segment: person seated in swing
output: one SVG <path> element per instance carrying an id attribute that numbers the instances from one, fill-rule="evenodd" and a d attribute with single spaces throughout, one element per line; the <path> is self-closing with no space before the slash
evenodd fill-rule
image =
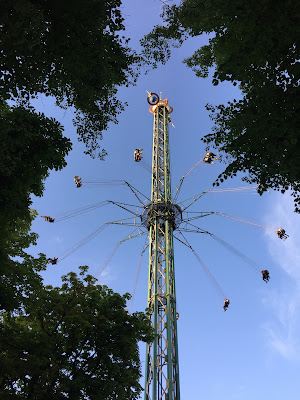
<path id="1" fill-rule="evenodd" d="M 263 280 L 267 283 L 269 281 L 270 277 L 268 270 L 262 270 L 261 273 L 262 271 L 262 276 Z"/>
<path id="2" fill-rule="evenodd" d="M 134 161 L 137 162 L 141 161 L 143 157 L 141 156 L 143 149 L 135 149 L 134 154 Z"/>
<path id="3" fill-rule="evenodd" d="M 276 233 L 281 240 L 285 241 L 289 236 L 290 235 L 287 235 L 285 230 L 281 227 L 279 227 L 276 231 Z"/>
<path id="4" fill-rule="evenodd" d="M 214 164 L 213 160 L 218 160 L 218 158 L 216 158 L 216 154 L 215 154 L 211 152 L 206 152 L 206 154 L 204 158 L 203 159 L 204 162 L 210 164 Z"/>
<path id="5" fill-rule="evenodd" d="M 225 312 L 228 308 L 230 303 L 229 299 L 226 299 L 225 298 L 223 308 Z"/>
<path id="6" fill-rule="evenodd" d="M 82 182 L 80 177 L 75 175 L 74 178 L 75 183 L 77 188 L 81 187 L 82 186 Z"/>
<path id="7" fill-rule="evenodd" d="M 54 258 L 49 258 L 47 259 L 48 263 L 51 263 L 53 265 L 57 264 L 58 260 L 58 257 L 52 257 Z"/>
<path id="8" fill-rule="evenodd" d="M 270 193 L 270 191 L 265 189 L 265 186 L 261 184 L 258 184 L 257 190 L 260 195 L 264 192 L 262 191 L 265 191 L 269 193 Z"/>
<path id="9" fill-rule="evenodd" d="M 45 221 L 48 222 L 53 223 L 55 220 L 56 219 L 49 216 L 42 216 L 40 217 L 45 218 Z"/>
<path id="10" fill-rule="evenodd" d="M 174 124 L 173 124 L 171 119 L 169 115 L 168 118 L 168 122 L 175 128 Z"/>

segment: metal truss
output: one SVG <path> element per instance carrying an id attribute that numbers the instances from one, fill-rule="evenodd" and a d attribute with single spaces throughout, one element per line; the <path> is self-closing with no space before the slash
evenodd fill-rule
<path id="1" fill-rule="evenodd" d="M 147 227 L 149 231 L 149 267 L 148 290 L 148 307 L 152 324 L 156 335 L 155 341 L 147 345 L 146 358 L 145 387 L 145 400 L 180 400 L 178 354 L 177 322 L 173 241 L 173 231 L 175 227 L 176 210 L 172 204 L 171 199 L 170 170 L 168 126 L 168 116 L 171 109 L 167 101 L 160 99 L 157 105 L 149 108 L 154 116 L 153 140 L 152 176 L 151 202 L 145 208 Z"/>

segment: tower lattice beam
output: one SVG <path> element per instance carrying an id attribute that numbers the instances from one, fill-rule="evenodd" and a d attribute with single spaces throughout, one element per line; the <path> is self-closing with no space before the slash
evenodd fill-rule
<path id="1" fill-rule="evenodd" d="M 154 342 L 147 345 L 145 383 L 145 400 L 180 400 L 178 354 L 177 320 L 174 265 L 173 232 L 182 220 L 181 208 L 171 202 L 170 162 L 169 155 L 169 135 L 168 130 L 169 114 L 173 111 L 166 100 L 159 99 L 157 95 L 152 94 L 147 97 L 150 104 L 152 104 L 149 110 L 154 116 L 153 137 L 151 202 L 145 206 L 142 216 L 142 223 L 149 231 L 149 267 L 148 290 L 148 305 L 151 321 L 157 337 Z"/>

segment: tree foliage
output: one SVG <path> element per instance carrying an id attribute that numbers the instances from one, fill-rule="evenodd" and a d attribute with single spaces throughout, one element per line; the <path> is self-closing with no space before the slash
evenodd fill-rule
<path id="1" fill-rule="evenodd" d="M 41 255 L 36 259 L 25 251 L 30 246 L 36 244 L 37 234 L 29 233 L 31 223 L 36 214 L 30 210 L 31 200 L 30 195 L 42 196 L 44 179 L 49 175 L 49 170 L 58 170 L 66 166 L 65 157 L 71 147 L 70 141 L 62 135 L 62 127 L 56 120 L 47 118 L 42 114 L 35 113 L 31 108 L 17 107 L 8 107 L 4 102 L 0 108 L 0 126 L 1 136 L 0 159 L 0 227 L 0 272 L 1 276 L 0 291 L 0 308 L 10 310 L 22 305 L 22 296 L 31 297 L 36 287 L 43 283 L 38 272 L 46 268 L 46 261 L 45 256 Z"/>
<path id="2" fill-rule="evenodd" d="M 76 116 L 74 120 L 80 140 L 86 144 L 88 154 L 102 158 L 106 155 L 105 149 L 100 151 L 99 139 L 110 121 L 117 122 L 117 115 L 124 109 L 124 105 L 116 97 L 118 86 L 131 84 L 136 80 L 135 64 L 137 60 L 135 53 L 128 47 L 128 39 L 120 35 L 124 28 L 120 6 L 122 0 L 68 0 L 64 1 L 54 0 L 0 0 L 1 11 L 0 20 L 0 64 L 2 77 L 0 81 L 0 99 L 27 99 L 40 93 L 56 97 L 58 106 L 67 107 L 74 107 Z"/>
<path id="3" fill-rule="evenodd" d="M 224 158 L 229 165 L 218 178 L 216 185 L 240 171 L 246 173 L 243 179 L 260 185 L 258 190 L 260 194 L 268 188 L 284 191 L 292 189 L 295 200 L 296 211 L 300 213 L 300 173 L 299 150 L 300 140 L 298 131 L 299 127 L 299 21 L 299 4 L 291 0 L 277 1 L 265 0 L 245 2 L 238 1 L 192 0 L 183 0 L 179 6 L 166 7 L 163 14 L 165 25 L 157 27 L 141 41 L 144 47 L 144 57 L 156 67 L 158 62 L 166 63 L 171 53 L 171 46 L 179 45 L 190 36 L 197 36 L 205 33 L 210 34 L 209 42 L 184 61 L 199 77 L 207 77 L 210 70 L 214 70 L 212 82 L 215 86 L 223 81 L 231 81 L 234 85 L 239 84 L 243 97 L 241 101 L 232 101 L 225 105 L 216 106 L 206 105 L 215 124 L 211 133 L 203 137 L 204 143 L 226 153 Z"/>
<path id="4" fill-rule="evenodd" d="M 79 139 L 86 144 L 88 154 L 102 158 L 106 155 L 98 142 L 110 121 L 117 122 L 117 116 L 125 107 L 116 97 L 118 86 L 134 83 L 137 75 L 134 68 L 137 58 L 128 45 L 128 39 L 119 36 L 124 29 L 119 0 L 50 0 L 0 0 L 0 63 L 1 69 L 0 92 L 0 123 L 1 137 L 0 160 L 0 275 L 0 399 L 50 399 L 137 399 L 141 391 L 138 341 L 150 341 L 154 339 L 149 319 L 144 313 L 128 314 L 124 308 L 130 296 L 116 294 L 104 286 L 96 285 L 96 279 L 87 274 L 87 267 L 82 267 L 79 278 L 74 272 L 65 276 L 61 287 L 44 287 L 40 272 L 46 269 L 47 261 L 43 253 L 35 258 L 29 254 L 29 247 L 36 244 L 37 235 L 30 232 L 30 225 L 37 212 L 29 210 L 31 194 L 42 196 L 43 183 L 50 170 L 59 170 L 66 165 L 65 157 L 71 148 L 71 142 L 62 135 L 63 127 L 55 120 L 36 113 L 29 101 L 40 93 L 55 97 L 58 105 L 65 108 L 73 106 Z"/>
<path id="5" fill-rule="evenodd" d="M 40 272 L 46 269 L 47 261 L 45 255 L 41 254 L 36 258 L 29 254 L 26 250 L 32 245 L 36 245 L 37 234 L 29 232 L 30 228 L 31 222 L 37 215 L 36 211 L 32 210 L 27 220 L 18 219 L 12 223 L 8 223 L 2 226 L 1 232 L 0 261 L 0 310 L 5 310 L 9 312 L 20 309 L 25 302 L 29 301 L 42 286 L 42 279 Z"/>
<path id="6" fill-rule="evenodd" d="M 153 341 L 153 335 L 149 320 L 144 313 L 135 313 L 131 315 L 125 310 L 126 302 L 131 296 L 127 294 L 122 296 L 102 285 L 95 285 L 96 279 L 86 273 L 88 267 L 81 267 L 80 278 L 74 272 L 63 277 L 63 283 L 61 287 L 48 286 L 37 292 L 33 301 L 26 304 L 21 313 L 2 313 L 0 328 L 0 398 L 45 400 L 50 399 L 82 399 L 129 400 L 138 399 L 141 389 L 139 384 L 140 372 L 140 364 L 138 350 L 138 341 Z"/>
<path id="7" fill-rule="evenodd" d="M 0 220 L 2 229 L 0 235 L 0 247 L 1 245 L 1 238 L 5 237 L 6 228 L 5 227 L 9 225 L 13 232 L 15 228 L 14 224 L 18 219 L 25 220 L 30 220 L 30 213 L 29 206 L 31 205 L 30 194 L 41 196 L 43 191 L 43 181 L 49 174 L 49 170 L 60 170 L 66 165 L 65 156 L 71 148 L 70 140 L 62 136 L 63 127 L 55 120 L 36 113 L 31 108 L 17 107 L 10 108 L 4 103 L 0 109 L 0 123 L 1 137 L 0 160 L 0 180 L 3 184 L 0 187 L 0 207 L 1 211 Z"/>

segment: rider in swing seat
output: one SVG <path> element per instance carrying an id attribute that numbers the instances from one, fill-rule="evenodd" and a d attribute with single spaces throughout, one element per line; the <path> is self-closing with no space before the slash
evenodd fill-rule
<path id="1" fill-rule="evenodd" d="M 230 303 L 229 299 L 226 298 L 224 301 L 224 303 L 223 308 L 225 312 L 228 308 Z"/>
<path id="2" fill-rule="evenodd" d="M 52 257 L 54 258 L 49 258 L 47 259 L 48 263 L 51 263 L 53 265 L 57 264 L 58 260 L 58 257 Z"/>
<path id="3" fill-rule="evenodd" d="M 261 273 L 262 271 L 262 276 L 263 280 L 267 283 L 268 282 L 270 278 L 269 271 L 267 270 L 262 270 Z"/>

